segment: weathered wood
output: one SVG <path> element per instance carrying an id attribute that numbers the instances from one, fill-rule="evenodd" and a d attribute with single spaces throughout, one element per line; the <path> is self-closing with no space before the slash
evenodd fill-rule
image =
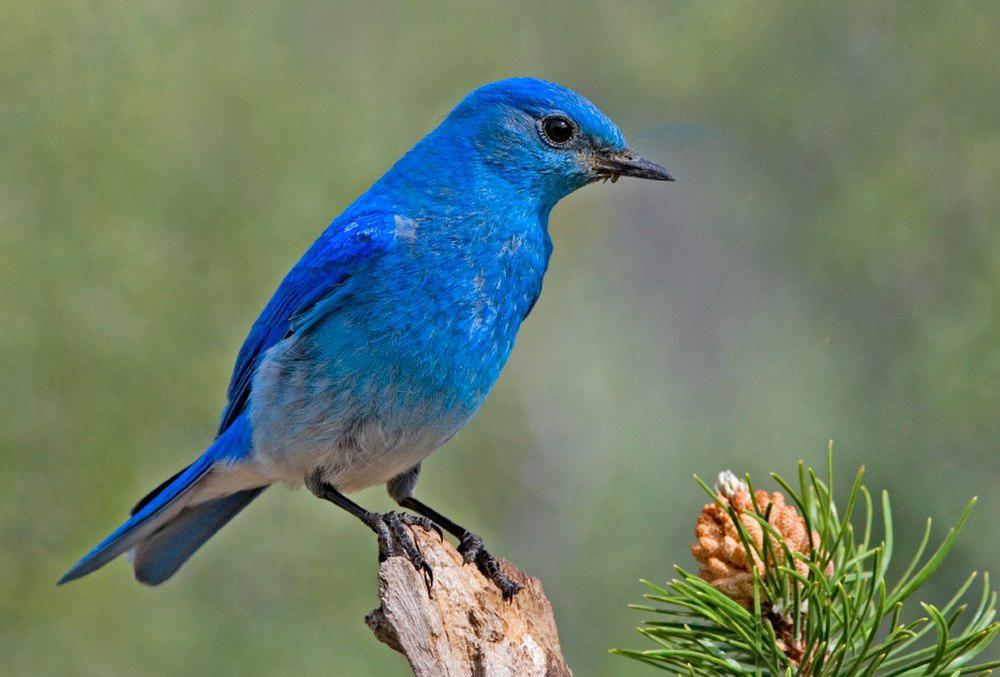
<path id="1" fill-rule="evenodd" d="M 455 548 L 432 532 L 411 528 L 415 540 L 434 572 L 433 586 L 429 595 L 422 576 L 404 558 L 392 557 L 379 565 L 379 592 L 381 606 L 367 615 L 365 620 L 378 639 L 405 656 L 417 676 L 572 675 L 562 656 L 551 606 L 539 582 L 501 559 L 500 565 L 505 573 L 523 587 L 510 603 L 503 601 L 499 591 L 479 573 L 474 565 L 465 565 Z"/>

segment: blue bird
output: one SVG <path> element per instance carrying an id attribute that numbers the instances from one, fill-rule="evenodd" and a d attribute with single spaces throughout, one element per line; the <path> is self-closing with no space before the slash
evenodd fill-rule
<path id="1" fill-rule="evenodd" d="M 66 573 L 59 584 L 87 575 L 121 554 L 131 552 L 136 579 L 152 586 L 167 580 L 208 539 L 271 484 L 305 485 L 312 493 L 347 510 L 377 534 L 381 556 L 405 556 L 431 585 L 432 573 L 408 534 L 407 524 L 448 531 L 459 539 L 459 551 L 510 599 L 519 587 L 502 573 L 481 539 L 412 496 L 423 459 L 454 436 L 474 416 L 508 359 L 519 327 L 538 299 L 552 247 L 548 229 L 549 212 L 561 198 L 592 182 L 626 176 L 672 181 L 669 171 L 632 153 L 617 126 L 588 99 L 556 84 L 529 77 L 489 83 L 468 94 L 451 113 L 327 227 L 281 282 L 239 350 L 216 439 L 200 457 L 139 501 L 126 521 Z M 345 495 L 383 482 L 397 504 L 416 513 L 367 511 Z"/>

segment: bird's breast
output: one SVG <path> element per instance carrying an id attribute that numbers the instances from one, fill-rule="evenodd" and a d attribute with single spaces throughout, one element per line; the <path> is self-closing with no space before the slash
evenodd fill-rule
<path id="1" fill-rule="evenodd" d="M 519 326 L 539 293 L 543 271 L 518 256 L 524 244 L 518 237 L 501 243 L 493 253 L 464 249 L 461 257 L 422 252 L 418 255 L 397 254 L 382 261 L 379 269 L 364 277 L 351 278 L 339 291 L 335 310 L 314 324 L 306 335 L 289 337 L 279 360 L 277 352 L 269 362 L 268 391 L 294 393 L 293 399 L 316 401 L 322 396 L 335 398 L 340 409 L 363 407 L 383 412 L 399 409 L 430 418 L 465 420 L 475 412 L 498 377 L 512 349 Z"/>
<path id="2" fill-rule="evenodd" d="M 405 279 L 382 289 L 381 299 L 394 299 L 377 316 L 394 318 L 377 331 L 404 368 L 433 388 L 439 388 L 471 409 L 477 408 L 497 378 L 512 350 L 518 330 L 539 295 L 548 258 L 547 235 L 539 228 L 540 233 L 514 232 L 486 240 L 449 242 L 443 247 L 431 247 L 403 258 L 397 269 L 405 272 Z"/>

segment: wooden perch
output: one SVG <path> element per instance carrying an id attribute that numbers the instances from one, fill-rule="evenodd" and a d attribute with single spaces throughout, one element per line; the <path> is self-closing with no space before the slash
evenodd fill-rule
<path id="1" fill-rule="evenodd" d="M 368 614 L 365 620 L 378 639 L 405 656 L 417 676 L 518 675 L 572 675 L 562 656 L 552 609 L 538 580 L 523 573 L 504 560 L 499 561 L 503 571 L 523 587 L 511 602 L 504 602 L 498 589 L 481 575 L 474 565 L 464 565 L 461 556 L 449 542 L 439 540 L 437 534 L 412 527 L 414 539 L 434 573 L 433 586 L 429 595 L 422 577 L 405 558 L 393 557 L 381 563 L 379 570 L 379 595 L 382 605 Z"/>

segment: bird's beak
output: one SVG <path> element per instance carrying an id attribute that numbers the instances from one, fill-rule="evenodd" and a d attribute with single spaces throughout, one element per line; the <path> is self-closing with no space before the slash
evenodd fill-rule
<path id="1" fill-rule="evenodd" d="M 610 179 L 614 182 L 621 176 L 628 176 L 646 179 L 664 181 L 675 181 L 674 177 L 665 167 L 641 158 L 628 148 L 624 151 L 599 154 L 592 160 L 597 178 Z"/>

